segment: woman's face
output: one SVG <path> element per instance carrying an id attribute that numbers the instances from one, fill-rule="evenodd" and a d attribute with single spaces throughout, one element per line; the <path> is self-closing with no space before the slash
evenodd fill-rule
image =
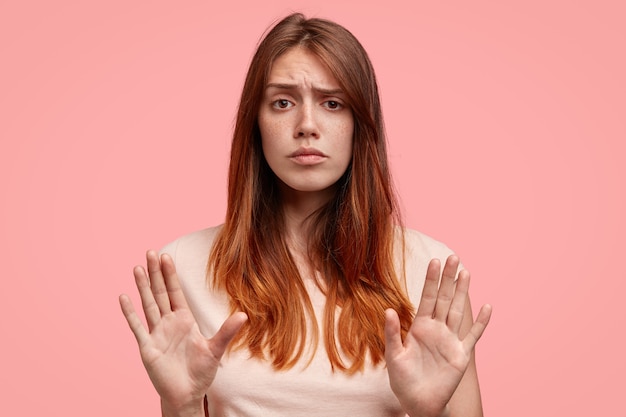
<path id="1" fill-rule="evenodd" d="M 270 167 L 288 191 L 311 192 L 328 192 L 347 169 L 352 157 L 354 121 L 351 109 L 347 106 L 345 95 L 340 89 L 339 84 L 326 66 L 314 54 L 303 48 L 296 47 L 279 56 L 272 65 L 258 117 L 264 155 Z"/>

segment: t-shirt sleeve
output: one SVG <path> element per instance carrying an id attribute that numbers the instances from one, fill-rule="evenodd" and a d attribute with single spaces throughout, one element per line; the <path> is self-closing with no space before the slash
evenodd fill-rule
<path id="1" fill-rule="evenodd" d="M 406 229 L 404 233 L 405 244 L 404 257 L 404 271 L 406 275 L 406 282 L 407 294 L 416 308 L 420 300 L 425 280 L 428 264 L 433 259 L 439 259 L 443 268 L 448 257 L 455 253 L 443 243 L 415 230 Z"/>

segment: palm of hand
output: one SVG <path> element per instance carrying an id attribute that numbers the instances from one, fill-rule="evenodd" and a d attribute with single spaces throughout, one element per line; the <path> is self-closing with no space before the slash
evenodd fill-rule
<path id="1" fill-rule="evenodd" d="M 195 320 L 190 311 L 185 309 L 177 311 L 164 315 L 159 323 L 152 329 L 151 338 L 140 348 L 143 364 L 149 370 L 149 375 L 161 398 L 172 399 L 180 399 L 194 392 L 202 393 L 206 391 L 214 379 L 219 361 L 212 353 L 210 349 L 210 342 L 201 333 Z"/>
<path id="2" fill-rule="evenodd" d="M 461 272 L 456 284 L 454 280 L 458 266 L 458 259 L 452 256 L 446 263 L 441 282 L 439 287 L 439 275 L 440 267 L 438 261 L 433 261 L 429 266 L 424 289 L 418 311 L 404 342 L 400 338 L 400 328 L 397 314 L 392 310 L 387 310 L 386 343 L 386 359 L 391 387 L 408 414 L 441 415 L 461 380 L 470 361 L 475 343 L 482 334 L 488 322 L 490 314 L 490 307 L 484 307 L 467 335 L 462 339 L 459 334 L 464 315 L 469 307 L 466 303 L 469 284 L 469 274 L 465 271 Z"/>
<path id="3" fill-rule="evenodd" d="M 246 320 L 245 314 L 237 313 L 228 318 L 219 330 L 210 340 L 203 336 L 182 292 L 172 259 L 168 256 L 158 257 L 155 252 L 149 251 L 147 257 L 149 276 L 142 267 L 136 267 L 134 271 L 137 286 L 140 294 L 148 328 L 146 329 L 136 313 L 128 296 L 123 295 L 119 298 L 122 310 L 132 331 L 137 340 L 144 365 L 154 386 L 164 403 L 170 407 L 192 409 L 198 405 L 213 381 L 221 358 L 228 344 Z"/>

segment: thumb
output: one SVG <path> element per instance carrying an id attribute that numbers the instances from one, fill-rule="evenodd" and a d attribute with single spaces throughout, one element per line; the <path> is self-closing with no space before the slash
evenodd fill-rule
<path id="1" fill-rule="evenodd" d="M 216 334 L 210 340 L 210 349 L 215 358 L 219 360 L 222 356 L 228 345 L 241 328 L 248 318 L 246 314 L 242 312 L 236 312 L 227 319 L 222 325 Z"/>
<path id="2" fill-rule="evenodd" d="M 387 360 L 391 357 L 395 356 L 403 350 L 403 346 L 401 337 L 399 317 L 396 311 L 392 309 L 387 309 L 385 312 L 385 356 Z"/>

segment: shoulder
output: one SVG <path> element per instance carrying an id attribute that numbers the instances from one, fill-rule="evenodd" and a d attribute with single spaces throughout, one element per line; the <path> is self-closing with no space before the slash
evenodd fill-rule
<path id="1" fill-rule="evenodd" d="M 173 258 L 178 273 L 180 277 L 199 276 L 205 276 L 209 254 L 213 245 L 214 241 L 222 226 L 208 228 L 193 232 L 183 236 L 169 243 L 162 248 L 160 254 L 167 253 Z"/>
<path id="2" fill-rule="evenodd" d="M 423 233 L 412 229 L 405 228 L 399 231 L 402 238 L 402 232 L 404 234 L 405 256 L 409 257 L 425 259 L 440 259 L 443 263 L 447 257 L 453 254 L 453 251 L 445 244 Z"/>
<path id="3" fill-rule="evenodd" d="M 220 225 L 213 227 L 204 229 L 187 234 L 165 245 L 160 252 L 169 254 L 175 261 L 191 258 L 203 257 L 201 255 L 207 256 L 213 245 L 213 243 L 222 226 Z"/>

